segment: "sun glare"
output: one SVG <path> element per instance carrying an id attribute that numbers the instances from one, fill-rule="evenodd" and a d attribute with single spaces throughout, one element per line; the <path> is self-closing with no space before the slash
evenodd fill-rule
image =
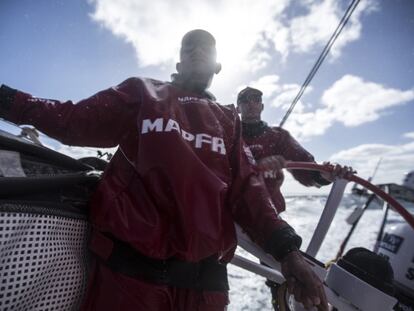
<path id="1" fill-rule="evenodd" d="M 215 79 L 213 86 L 215 90 L 223 90 L 222 94 L 228 94 L 229 88 L 233 89 L 245 82 L 246 78 L 253 79 L 253 74 L 265 67 L 272 58 L 267 49 L 264 33 L 271 33 L 277 18 L 289 4 L 288 0 L 273 1 L 259 0 L 255 1 L 245 0 L 217 0 L 213 1 L 197 0 L 179 3 L 163 0 L 148 4 L 144 1 L 132 0 L 117 2 L 102 0 L 96 0 L 96 11 L 92 14 L 93 19 L 108 28 L 115 34 L 122 37 L 134 46 L 140 67 L 152 66 L 173 67 L 178 59 L 179 42 L 185 33 L 193 29 L 204 29 L 210 32 L 215 36 L 217 43 L 218 60 L 222 65 L 222 71 Z M 163 18 L 149 19 L 149 16 L 163 16 Z"/>
<path id="2" fill-rule="evenodd" d="M 189 30 L 199 28 L 204 29 L 210 32 L 215 36 L 217 44 L 217 53 L 218 60 L 222 65 L 222 71 L 219 76 L 220 81 L 241 78 L 246 75 L 251 73 L 258 69 L 258 64 L 263 64 L 263 60 L 267 58 L 264 51 L 259 51 L 258 44 L 262 43 L 260 40 L 263 31 L 272 19 L 272 14 L 269 14 L 270 6 L 261 1 L 255 4 L 240 1 L 236 3 L 231 1 L 227 2 L 220 2 L 217 6 L 207 5 L 201 7 L 189 9 L 189 14 L 184 21 L 182 18 L 179 23 L 183 33 Z M 176 28 L 170 31 L 176 31 Z"/>
<path id="3" fill-rule="evenodd" d="M 248 16 L 243 11 L 238 14 L 231 14 L 219 16 L 216 18 L 216 22 L 211 29 L 215 36 L 217 41 L 218 59 L 223 65 L 223 74 L 225 71 L 227 76 L 227 71 L 237 75 L 243 72 L 253 71 L 258 59 L 254 59 L 258 56 L 257 46 L 260 36 L 260 28 L 250 27 L 253 18 Z"/>

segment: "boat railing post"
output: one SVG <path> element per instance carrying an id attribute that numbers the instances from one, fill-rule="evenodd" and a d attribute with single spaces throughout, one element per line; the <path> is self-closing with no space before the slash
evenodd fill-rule
<path id="1" fill-rule="evenodd" d="M 307 254 L 315 258 L 318 252 L 329 229 L 338 208 L 343 196 L 348 181 L 344 179 L 336 179 L 333 184 L 323 211 L 317 226 L 309 244 L 306 251 Z"/>
<path id="2" fill-rule="evenodd" d="M 381 242 L 384 231 L 385 226 L 387 221 L 389 209 L 390 206 L 388 202 L 384 200 L 383 205 L 383 216 L 381 226 L 379 232 L 378 231 L 376 242 L 374 246 L 374 250 L 372 250 L 376 253 L 378 252 L 379 246 Z M 389 185 L 388 184 L 384 186 L 384 192 L 388 194 L 390 193 L 389 189 Z"/>

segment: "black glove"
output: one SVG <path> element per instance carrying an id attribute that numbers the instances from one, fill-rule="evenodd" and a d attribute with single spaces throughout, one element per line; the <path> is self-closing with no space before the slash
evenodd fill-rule
<path id="1" fill-rule="evenodd" d="M 0 90 L 0 117 L 1 117 L 5 116 L 10 109 L 14 101 L 15 96 L 17 92 L 17 90 L 9 87 L 5 85 L 1 85 Z"/>
<path id="2" fill-rule="evenodd" d="M 277 260 L 280 261 L 288 254 L 293 251 L 297 251 L 300 247 L 302 242 L 302 238 L 298 235 L 296 233 L 292 227 L 286 226 L 273 232 L 270 239 L 266 244 L 265 250 L 270 254 Z"/>
<path id="3" fill-rule="evenodd" d="M 332 182 L 323 178 L 320 172 L 316 171 L 312 171 L 313 178 L 316 183 L 320 186 L 323 186 L 331 184 Z"/>

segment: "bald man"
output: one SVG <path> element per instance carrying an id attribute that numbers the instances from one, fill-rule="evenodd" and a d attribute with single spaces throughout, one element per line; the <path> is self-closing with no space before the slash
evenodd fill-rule
<path id="1" fill-rule="evenodd" d="M 208 91 L 214 75 L 220 72 L 221 66 L 216 60 L 215 37 L 203 30 L 192 30 L 182 38 L 180 57 L 171 83 L 142 78 L 132 78 L 77 103 L 41 99 L 5 86 L 0 87 L 0 116 L 19 124 L 29 123 L 50 136 L 70 145 L 101 147 L 119 147 L 106 169 L 91 203 L 90 218 L 93 229 L 90 247 L 95 256 L 83 310 L 192 310 L 224 311 L 229 300 L 226 266 L 233 256 L 237 243 L 233 222 L 239 223 L 250 236 L 282 263 L 285 275 L 300 295 L 296 296 L 307 306 L 316 305 L 325 310 L 327 306 L 322 284 L 306 265 L 298 250 L 301 240 L 290 226 L 279 218 L 262 181 L 253 168 L 251 156 L 241 138 L 239 118 L 234 107 L 220 106 Z"/>

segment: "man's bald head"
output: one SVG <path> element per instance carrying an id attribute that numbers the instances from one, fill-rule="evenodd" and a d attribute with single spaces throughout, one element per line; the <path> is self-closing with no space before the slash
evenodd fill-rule
<path id="1" fill-rule="evenodd" d="M 181 42 L 180 57 L 180 61 L 176 67 L 179 74 L 182 80 L 186 81 L 187 86 L 199 91 L 203 91 L 210 86 L 213 76 L 221 71 L 221 65 L 216 62 L 216 39 L 208 32 L 201 29 L 196 29 L 188 32 L 184 35 Z"/>
<path id="2" fill-rule="evenodd" d="M 210 33 L 204 30 L 200 29 L 196 29 L 188 32 L 184 35 L 181 42 L 180 57 L 182 57 L 182 53 L 185 48 L 189 46 L 204 46 L 213 47 L 215 50 L 216 41 L 213 35 Z"/>

